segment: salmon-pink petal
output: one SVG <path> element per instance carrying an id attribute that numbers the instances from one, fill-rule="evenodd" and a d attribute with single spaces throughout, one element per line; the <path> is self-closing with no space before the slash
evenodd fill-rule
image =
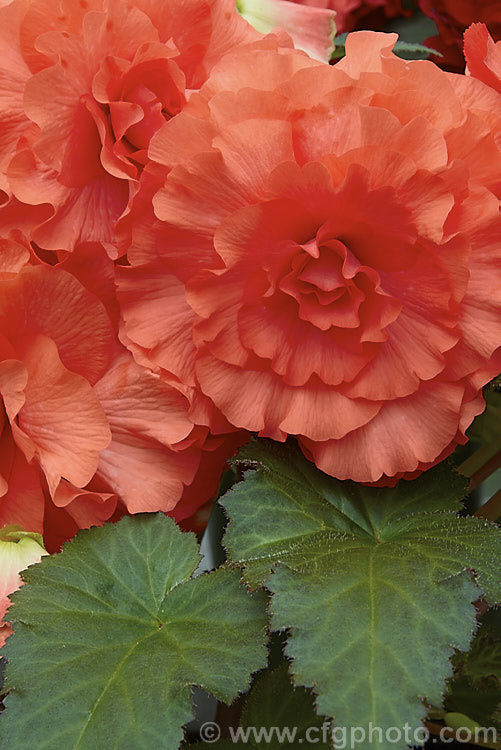
<path id="1" fill-rule="evenodd" d="M 200 86 L 201 82 L 200 76 L 201 72 L 200 67 L 205 72 L 209 71 L 216 63 L 228 53 L 238 52 L 239 46 L 261 39 L 260 35 L 241 18 L 232 0 L 222 0 L 218 1 L 210 0 L 211 19 L 212 25 L 211 34 L 206 47 L 203 65 L 194 70 L 192 60 L 190 65 L 183 64 L 183 69 L 190 69 L 191 77 L 188 73 L 187 83 L 188 87 Z"/>
<path id="2" fill-rule="evenodd" d="M 287 223 L 314 218 L 318 230 L 320 223 L 332 228 L 335 237 L 342 237 L 345 245 L 356 255 L 360 262 L 381 270 L 400 270 L 411 265 L 417 259 L 417 250 L 414 246 L 416 235 L 416 230 L 409 210 L 398 197 L 398 193 L 387 187 L 372 190 L 370 184 L 373 177 L 364 166 L 357 164 L 349 165 L 345 178 L 336 191 L 331 184 L 330 189 L 325 168 L 319 165 L 308 165 L 301 170 L 285 164 L 273 176 L 273 185 L 300 204 L 302 210 L 296 208 L 297 216 Z M 259 210 L 266 216 L 265 212 L 277 214 L 277 209 L 269 203 L 264 206 L 253 207 L 255 215 Z M 388 211 L 394 218 L 390 227 L 384 218 Z M 363 219 L 359 213 L 359 206 L 362 201 L 364 206 Z M 398 245 L 399 253 L 391 252 L 389 248 Z M 256 221 L 255 233 L 259 232 L 259 225 Z M 289 212 L 294 210 L 291 205 Z"/>
<path id="3" fill-rule="evenodd" d="M 414 394 L 403 399 L 396 399 L 385 403 L 377 415 L 361 429 L 352 431 L 342 439 L 323 442 L 300 438 L 300 444 L 323 471 L 340 479 L 350 479 L 360 482 L 376 482 L 384 475 L 389 476 L 415 470 L 419 464 L 431 462 L 449 445 L 457 433 L 464 388 L 461 384 L 435 383 L 425 384 Z"/>
<path id="4" fill-rule="evenodd" d="M 189 416 L 197 426 L 190 437 L 194 443 L 204 447 L 209 427 L 212 435 L 217 436 L 223 435 L 238 430 L 228 420 L 209 398 L 202 393 L 198 387 L 186 389 L 190 402 Z"/>
<path id="5" fill-rule="evenodd" d="M 117 180 L 103 170 L 94 176 L 81 186 L 69 187 L 59 182 L 55 171 L 39 162 L 31 150 L 26 149 L 18 152 L 9 165 L 8 179 L 14 193 L 21 202 L 33 205 L 44 203 L 52 204 L 54 214 L 33 231 L 32 238 L 40 246 L 50 250 L 72 250 L 77 242 L 100 242 L 113 244 L 114 238 L 114 223 L 125 209 L 128 197 L 128 186 L 126 181 Z"/>
<path id="6" fill-rule="evenodd" d="M 43 204 L 34 206 L 21 203 L 13 196 L 10 197 L 0 208 L 0 219 L 1 233 L 4 238 L 28 247 L 32 231 L 51 216 L 52 210 L 48 204 Z"/>
<path id="7" fill-rule="evenodd" d="M 392 135 L 387 142 L 388 147 L 413 159 L 420 170 L 426 169 L 435 170 L 439 167 L 446 167 L 448 159 L 447 146 L 443 133 L 435 127 L 424 117 L 418 115 Z M 372 131 L 368 128 L 368 132 L 373 136 Z"/>
<path id="8" fill-rule="evenodd" d="M 467 69 L 469 73 L 497 91 L 501 94 L 501 42 L 494 43 L 485 24 L 481 23 L 474 23 L 464 32 L 464 52 L 467 64 Z"/>
<path id="9" fill-rule="evenodd" d="M 381 71 L 384 58 L 393 57 L 392 53 L 393 47 L 398 38 L 396 34 L 375 33 L 364 31 L 360 31 L 349 35 L 346 40 L 346 55 L 338 64 L 340 68 L 354 78 L 358 78 L 361 74 L 382 72 Z M 402 68 L 406 63 L 400 63 Z"/>
<path id="10" fill-rule="evenodd" d="M 93 383 L 99 379 L 107 367 L 113 352 L 114 342 L 111 324 L 102 303 L 82 286 L 72 275 L 60 269 L 38 266 L 26 266 L 15 277 L 0 279 L 0 328 L 15 342 L 21 341 L 24 336 L 39 333 L 49 337 L 56 343 L 60 358 L 65 367 L 83 376 Z"/>
<path id="11" fill-rule="evenodd" d="M 117 505 L 117 496 L 112 493 L 93 491 L 89 489 L 78 489 L 62 478 L 51 501 L 58 508 L 64 508 L 65 512 L 72 518 L 79 528 L 88 528 L 95 525 L 101 525 L 113 515 Z"/>
<path id="12" fill-rule="evenodd" d="M 53 341 L 40 334 L 27 345 L 23 358 L 28 371 L 28 382 L 25 389 L 26 401 L 18 416 L 19 431 L 29 440 L 47 479 L 50 491 L 54 493 L 62 476 L 78 487 L 84 487 L 97 470 L 99 453 L 110 443 L 110 431 L 106 417 L 89 383 L 82 377 L 67 370 L 59 358 L 57 348 Z M 16 443 L 20 438 L 15 433 Z"/>
<path id="13" fill-rule="evenodd" d="M 29 260 L 30 256 L 30 252 L 26 244 L 10 239 L 0 239 L 0 273 L 8 272 L 17 273 Z"/>
<path id="14" fill-rule="evenodd" d="M 238 304 L 230 304 L 231 300 L 227 300 L 227 308 L 217 316 L 217 323 L 211 318 L 198 324 L 194 332 L 194 337 L 198 350 L 204 341 L 206 342 L 207 350 L 223 362 L 241 367 L 246 367 L 257 357 L 252 357 L 252 348 L 246 349 L 239 336 L 238 315 Z"/>
<path id="15" fill-rule="evenodd" d="M 472 300 L 463 304 L 464 314 L 461 320 L 461 327 L 463 336 L 451 352 L 442 377 L 453 380 L 466 377 L 474 377 L 475 370 L 482 374 L 484 365 L 491 376 L 480 378 L 482 386 L 499 373 L 488 364 L 498 348 L 500 337 L 500 313 L 494 308 L 480 310 L 478 305 Z"/>
<path id="16" fill-rule="evenodd" d="M 56 6 L 53 0 L 30 0 L 23 23 L 21 37 L 21 50 L 24 58 L 27 62 L 31 71 L 36 72 L 54 63 L 54 57 L 48 57 L 37 48 L 37 40 L 43 34 L 49 31 L 56 31 L 77 34 L 81 31 L 83 19 L 88 12 L 102 10 L 102 0 L 85 0 L 77 3 L 72 0 L 59 0 Z"/>
<path id="17" fill-rule="evenodd" d="M 485 222 L 470 229 L 472 242 L 469 264 L 470 276 L 466 293 L 462 301 L 460 325 L 462 336 L 448 361 L 447 374 L 452 379 L 460 378 L 478 368 L 488 361 L 498 346 L 501 339 L 501 288 L 498 279 L 501 269 L 501 228 L 498 216 L 492 221 L 487 214 Z M 475 209 L 475 203 L 471 215 L 463 217 L 466 225 L 480 215 Z"/>
<path id="18" fill-rule="evenodd" d="M 285 385 L 274 372 L 243 369 L 224 363 L 208 355 L 199 356 L 197 363 L 197 375 L 203 392 L 207 394 L 236 427 L 259 432 L 261 435 L 284 441 L 287 434 L 304 434 L 316 440 L 325 440 L 329 436 L 344 436 L 350 431 L 369 422 L 379 412 L 379 403 L 360 400 L 351 400 L 320 382 L 297 388 Z"/>
<path id="19" fill-rule="evenodd" d="M 227 109 L 231 107 L 231 89 L 250 89 L 246 94 L 246 109 L 241 113 L 233 111 L 233 119 L 237 121 L 243 119 L 242 115 L 252 109 L 260 114 L 264 113 L 265 107 L 262 101 L 255 107 L 256 100 L 251 89 L 258 89 L 275 94 L 275 89 L 295 72 L 304 68 L 325 67 L 308 57 L 286 48 L 285 42 L 271 35 L 254 45 L 255 55 L 251 56 L 238 54 L 238 50 L 213 68 L 210 79 L 204 87 L 200 95 L 193 95 L 184 111 L 177 117 L 169 121 L 153 137 L 150 145 L 149 156 L 167 168 L 179 163 L 186 163 L 190 156 L 198 152 L 211 151 L 211 141 L 215 131 L 213 124 L 205 120 L 207 105 L 204 99 L 210 95 L 211 90 L 222 90 Z M 214 6 L 220 12 L 223 4 L 215 1 Z M 240 19 L 246 28 L 252 30 L 250 26 Z M 223 64 L 230 59 L 231 65 Z"/>
<path id="20" fill-rule="evenodd" d="M 435 77 L 443 75 L 437 67 L 427 61 L 421 61 L 426 67 L 426 74 L 430 81 L 430 91 L 425 91 L 420 86 L 418 91 L 413 90 L 412 82 L 408 81 L 408 87 L 395 90 L 376 92 L 371 101 L 371 105 L 390 109 L 399 120 L 402 126 L 406 126 L 414 120 L 418 114 L 428 120 L 431 125 L 443 132 L 457 124 L 461 119 L 462 111 L 453 82 L 442 79 L 434 82 Z M 433 82 L 439 85 L 443 96 L 449 106 L 437 108 L 432 86 Z M 401 64 L 396 62 L 399 58 L 394 58 L 395 65 Z"/>
<path id="21" fill-rule="evenodd" d="M 325 66 L 303 54 L 299 53 L 292 49 L 292 41 L 288 35 L 275 32 L 266 36 L 248 47 L 252 51 L 251 55 L 243 54 L 237 49 L 229 53 L 228 57 L 220 61 L 211 72 L 210 79 L 202 90 L 202 94 L 211 98 L 217 93 L 236 91 L 240 89 L 252 89 L 273 92 L 283 84 L 287 83 L 296 72 L 306 68 L 325 68 Z M 195 99 L 194 108 L 199 104 Z"/>
<path id="22" fill-rule="evenodd" d="M 183 394 L 163 381 L 159 377 L 137 365 L 128 353 L 119 357 L 101 380 L 96 385 L 94 390 L 108 418 L 112 432 L 126 431 L 135 432 L 170 446 L 180 442 L 188 436 L 194 427 L 187 415 L 188 401 Z"/>
<path id="23" fill-rule="evenodd" d="M 275 199 L 262 204 L 249 205 L 233 213 L 226 221 L 222 222 L 214 238 L 215 247 L 225 262 L 226 267 L 230 267 L 240 262 L 249 266 L 255 275 L 255 266 L 252 253 L 258 250 L 263 268 L 272 270 L 273 277 L 277 276 L 294 254 L 298 252 L 298 245 L 302 245 L 314 237 L 318 226 L 309 210 L 305 208 L 295 201 L 284 199 Z"/>
<path id="24" fill-rule="evenodd" d="M 468 379 L 468 384 L 473 394 L 476 394 L 478 390 L 488 383 L 501 372 L 501 347 L 499 347 L 493 354 L 487 362 L 486 362 L 479 368 Z M 481 406 L 480 410 L 474 414 L 475 417 L 477 413 L 481 413 L 484 409 L 482 395 L 479 396 Z M 465 431 L 469 423 L 464 428 Z"/>
<path id="25" fill-rule="evenodd" d="M 84 45 L 89 61 L 101 60 L 105 54 L 112 52 L 118 57 L 126 59 L 132 58 L 143 44 L 159 41 L 159 32 L 146 12 L 141 7 L 141 2 L 136 2 L 128 7 L 125 14 L 121 0 L 108 0 L 105 14 L 87 14 L 83 23 L 83 35 Z"/>
<path id="26" fill-rule="evenodd" d="M 167 167 L 171 167 L 179 163 L 186 163 L 190 157 L 202 150 L 208 151 L 212 150 L 212 138 L 215 132 L 212 123 L 194 116 L 185 110 L 184 112 L 167 122 L 155 133 L 150 142 L 149 149 L 149 156 L 157 163 Z"/>
<path id="27" fill-rule="evenodd" d="M 200 463 L 200 451 L 189 450 L 177 452 L 154 440 L 132 430 L 128 431 L 114 431 L 110 447 L 101 452 L 98 469 L 98 477 L 104 481 L 108 487 L 120 497 L 126 506 L 129 513 L 168 511 L 175 507 L 182 495 L 184 487 L 190 484 Z M 141 476 L 144 481 L 138 481 Z"/>
<path id="28" fill-rule="evenodd" d="M 354 87 L 343 87 L 324 94 L 323 100 L 314 107 L 310 104 L 293 123 L 296 152 L 302 163 L 318 160 L 328 153 L 335 154 L 343 150 L 348 151 L 365 145 L 390 147 L 401 130 L 399 120 L 390 112 L 382 108 L 364 106 L 360 104 L 360 92 Z M 297 87 L 305 74 L 296 76 Z M 292 90 L 291 94 L 298 98 L 296 91 Z"/>
<path id="29" fill-rule="evenodd" d="M 25 403 L 26 399 L 25 392 L 28 380 L 28 370 L 23 362 L 16 360 L 5 360 L 0 363 L 0 394 L 3 400 L 6 414 L 10 421 L 14 420 Z"/>
<path id="30" fill-rule="evenodd" d="M 172 222 L 175 226 L 204 234 L 217 227 L 220 222 L 233 211 L 245 204 L 246 188 L 230 176 L 221 153 L 204 153 L 197 161 L 197 164 L 177 167 L 170 173 L 165 185 L 157 192 L 153 200 L 155 214 L 160 220 Z M 221 179 L 224 175 L 228 179 Z"/>
<path id="31" fill-rule="evenodd" d="M 184 486 L 191 482 L 200 461 L 200 449 L 176 451 L 175 445 L 189 436 L 194 426 L 188 415 L 189 402 L 183 394 L 151 373 L 141 368 L 128 355 L 116 361 L 114 366 L 95 387 L 95 391 L 106 413 L 112 434 L 112 440 L 108 448 L 101 452 L 97 476 L 105 482 L 109 488 L 119 496 L 130 512 L 169 510 L 175 506 L 181 496 Z"/>
<path id="32" fill-rule="evenodd" d="M 191 40 L 191 28 L 187 28 L 185 24 L 184 11 L 191 20 L 198 39 L 204 46 L 210 37 L 210 19 L 207 13 L 209 5 L 205 0 L 177 0 L 167 3 L 160 3 L 155 0 L 135 0 L 135 6 L 147 15 L 157 31 L 161 42 L 165 43 L 171 39 L 177 47 L 184 49 Z M 116 13 L 121 11 L 121 0 L 114 0 L 113 6 Z"/>
<path id="33" fill-rule="evenodd" d="M 116 295 L 115 274 L 115 266 L 101 243 L 82 243 L 76 247 L 75 252 L 67 254 L 59 263 L 59 267 L 74 277 L 103 304 L 116 331 L 118 327 L 120 315 L 119 307 Z"/>
<path id="34" fill-rule="evenodd" d="M 112 129 L 113 125 L 114 103 L 108 105 L 108 112 L 104 111 L 102 106 L 89 94 L 82 96 L 82 103 L 91 118 L 96 137 L 93 146 L 100 159 L 96 172 L 98 177 L 101 166 L 111 176 L 120 180 L 132 180 L 138 177 L 138 168 L 129 158 L 131 151 L 122 140 L 116 136 Z M 132 109 L 131 118 L 131 124 L 139 121 L 142 116 L 139 105 L 131 104 L 128 109 Z M 71 185 L 74 184 L 60 172 L 60 180 Z M 93 176 L 89 174 L 87 179 L 91 181 Z"/>
<path id="35" fill-rule="evenodd" d="M 499 147 L 496 141 L 496 134 L 499 128 L 486 122 L 484 117 L 469 112 L 467 118 L 459 125 L 448 133 L 447 142 L 450 158 L 456 160 L 458 164 L 462 164 L 469 167 L 471 172 L 475 174 L 475 181 L 480 185 L 485 185 L 498 197 L 501 193 L 501 179 L 499 175 L 501 168 L 501 155 Z M 501 97 L 493 91 L 483 86 L 474 79 L 470 78 L 471 85 L 476 84 L 485 91 L 492 94 L 488 103 L 489 111 L 493 113 L 496 111 L 492 105 L 492 98 L 496 99 L 498 106 L 498 117 L 501 117 Z M 472 105 L 476 108 L 480 106 L 477 97 Z M 493 198 L 486 195 L 487 204 Z"/>
<path id="36" fill-rule="evenodd" d="M 15 445 L 12 441 L 11 431 L 8 428 L 8 422 L 3 405 L 0 414 L 0 445 L 2 448 L 2 452 L 0 455 L 0 497 L 4 496 L 8 490 L 8 477 L 15 450 Z"/>
<path id="37" fill-rule="evenodd" d="M 342 392 L 349 397 L 386 400 L 408 396 L 416 391 L 421 381 L 430 380 L 443 372 L 446 366 L 445 350 L 453 348 L 459 334 L 438 330 L 438 335 L 434 338 L 435 328 L 424 321 L 419 322 L 402 314 L 399 319 L 387 329 L 388 340 L 382 345 L 377 355 L 364 369 L 357 378 L 343 386 Z"/>
<path id="38" fill-rule="evenodd" d="M 243 345 L 256 353 L 259 357 L 270 359 L 272 369 L 282 376 L 288 385 L 303 386 L 315 373 L 324 384 L 336 385 L 353 380 L 363 367 L 375 356 L 378 348 L 373 345 L 351 347 L 349 337 L 335 329 L 330 332 L 320 331 L 307 322 L 296 319 L 297 312 L 290 309 L 292 306 L 279 297 L 274 305 L 245 307 L 240 310 L 238 318 L 238 334 Z M 221 357 L 221 352 L 217 346 L 212 344 L 209 350 Z"/>
<path id="39" fill-rule="evenodd" d="M 92 526 L 101 525 L 110 519 L 116 509 L 117 501 L 116 495 L 109 493 L 101 493 L 80 491 L 75 497 L 73 501 L 64 505 L 65 512 L 75 521 L 79 529 L 88 528 Z"/>
<path id="40" fill-rule="evenodd" d="M 0 7 L 0 46 L 3 58 L 0 70 L 0 189 L 8 190 L 8 183 L 5 178 L 5 171 L 10 159 L 14 156 L 19 139 L 31 124 L 24 110 L 23 99 L 24 88 L 30 74 L 29 69 L 21 54 L 18 43 L 21 24 L 26 8 L 26 3 L 21 0 L 15 0 L 8 8 Z"/>
<path id="41" fill-rule="evenodd" d="M 118 295 L 120 300 L 123 323 L 121 339 L 134 355 L 138 362 L 155 370 L 162 369 L 173 374 L 186 384 L 193 384 L 195 348 L 193 343 L 191 330 L 194 315 L 186 300 L 185 287 L 173 274 L 169 274 L 166 268 L 159 265 L 117 268 Z M 164 322 L 169 319 L 169 327 L 165 327 Z"/>
<path id="42" fill-rule="evenodd" d="M 222 155 L 228 171 L 239 176 L 239 181 L 248 198 L 252 201 L 253 196 L 262 196 L 267 186 L 267 179 L 270 173 L 282 162 L 294 159 L 294 149 L 292 135 L 292 129 L 290 123 L 279 119 L 261 119 L 258 111 L 254 117 L 234 125 L 227 124 L 223 132 L 217 134 L 213 140 L 213 145 Z"/>
<path id="43" fill-rule="evenodd" d="M 38 467 L 34 464 L 29 464 L 21 450 L 15 444 L 11 433 L 8 429 L 3 431 L 0 441 L 0 484 L 5 477 L 5 491 L 0 492 L 0 528 L 13 523 L 41 534 L 43 530 L 44 504 L 44 497 L 41 480 L 42 476 Z"/>
<path id="44" fill-rule="evenodd" d="M 25 89 L 25 108 L 29 118 L 40 126 L 42 135 L 35 142 L 34 149 L 37 156 L 46 166 L 59 172 L 62 183 L 68 187 L 82 187 L 85 183 L 98 177 L 102 170 L 99 159 L 99 154 L 101 145 L 99 135 L 94 119 L 82 100 L 83 94 L 90 85 L 90 81 L 75 84 L 75 80 L 65 74 L 69 59 L 80 60 L 81 52 L 76 50 L 68 50 L 68 59 L 63 58 L 64 68 L 60 65 L 50 67 L 30 78 Z M 56 120 L 53 116 L 54 108 L 61 114 Z M 83 91 L 78 95 L 78 84 L 82 85 Z"/>

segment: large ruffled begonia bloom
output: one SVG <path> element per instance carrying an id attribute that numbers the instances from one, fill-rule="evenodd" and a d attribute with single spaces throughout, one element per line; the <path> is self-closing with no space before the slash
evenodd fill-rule
<path id="1" fill-rule="evenodd" d="M 40 562 L 42 556 L 46 554 L 40 535 L 26 532 L 18 526 L 11 525 L 0 529 L 0 648 L 4 645 L 5 641 L 12 631 L 10 624 L 3 620 L 11 603 L 8 597 L 23 584 L 19 573 L 30 565 Z"/>
<path id="2" fill-rule="evenodd" d="M 501 6 L 498 0 L 419 0 L 419 8 L 436 23 L 440 35 L 426 40 L 426 44 L 440 52 L 442 56 L 436 58 L 437 63 L 451 70 L 464 71 L 463 42 L 463 33 L 467 27 L 474 23 L 482 22 L 486 24 L 495 41 L 501 40 Z"/>
<path id="3" fill-rule="evenodd" d="M 114 223 L 123 214 L 147 156 L 149 141 L 158 128 L 182 109 L 191 92 L 201 87 L 214 63 L 230 48 L 260 35 L 238 15 L 232 0 L 14 0 L 0 9 L 0 47 L 3 53 L 0 68 L 0 189 L 8 196 L 12 195 L 37 213 L 42 205 L 48 215 L 35 222 L 29 238 L 45 249 L 72 251 L 79 242 L 103 242 L 112 256 L 121 253 L 115 246 Z"/>
<path id="4" fill-rule="evenodd" d="M 501 132 L 501 98 L 475 78 L 445 73 L 429 61 L 404 61 L 391 53 L 396 36 L 361 31 L 348 37 L 346 58 L 334 67 L 316 64 L 297 51 L 273 49 L 270 40 L 238 55 L 229 55 L 214 69 L 208 84 L 153 139 L 149 154 L 158 164 L 157 173 L 149 172 L 137 210 L 137 232 L 131 248 L 131 264 L 119 279 L 123 322 L 122 338 L 139 361 L 197 387 L 207 416 L 210 402 L 235 426 L 281 441 L 296 435 L 305 454 L 329 475 L 358 481 L 391 483 L 435 464 L 465 440 L 465 430 L 484 406 L 481 389 L 501 368 L 501 229 L 499 207 L 501 156 L 496 140 Z M 148 196 L 152 191 L 156 219 L 148 226 Z"/>
<path id="5" fill-rule="evenodd" d="M 484 83 L 493 88 L 501 94 L 501 40 L 495 43 L 488 30 L 485 24 L 477 23 L 468 28 L 465 32 L 464 37 L 464 52 L 467 64 L 467 73 L 480 80 Z"/>
<path id="6" fill-rule="evenodd" d="M 205 423 L 196 424 L 189 416 L 191 401 L 189 389 L 176 388 L 135 363 L 131 355 L 118 342 L 113 324 L 116 302 L 112 299 L 108 266 L 112 264 L 101 245 L 87 245 L 55 267 L 42 264 L 5 269 L 0 278 L 0 528 L 14 523 L 32 532 L 42 533 L 48 550 L 53 551 L 82 528 L 98 524 L 124 512 L 165 511 L 179 520 L 189 518 L 215 492 L 226 460 L 246 438 L 241 432 L 212 437 Z M 7 261 L 17 255 L 0 254 Z"/>

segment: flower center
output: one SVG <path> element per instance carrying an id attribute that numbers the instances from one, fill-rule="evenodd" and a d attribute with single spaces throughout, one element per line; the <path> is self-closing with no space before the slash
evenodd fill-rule
<path id="1" fill-rule="evenodd" d="M 290 270 L 284 275 L 279 283 L 279 289 L 297 301 L 299 317 L 323 331 L 333 328 L 350 329 L 359 329 L 361 333 L 368 327 L 368 316 L 372 318 L 370 325 L 372 329 L 375 323 L 379 332 L 397 317 L 401 305 L 380 288 L 381 279 L 377 271 L 367 266 L 362 265 L 342 240 L 338 239 L 323 240 L 321 244 L 315 239 L 300 246 L 300 252 L 295 255 L 290 263 Z M 380 340 L 380 335 L 374 339 L 370 336 L 370 340 Z M 373 304 L 376 296 L 377 304 Z"/>

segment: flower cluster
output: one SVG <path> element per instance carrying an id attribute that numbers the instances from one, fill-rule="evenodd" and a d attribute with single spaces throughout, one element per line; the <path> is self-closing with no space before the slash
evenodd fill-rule
<path id="1" fill-rule="evenodd" d="M 27 545 L 17 528 L 42 536 L 50 553 L 81 529 L 129 513 L 163 511 L 191 528 L 199 528 L 228 458 L 254 433 L 282 441 L 293 435 L 308 458 L 333 477 L 390 484 L 435 464 L 466 440 L 465 431 L 484 406 L 481 388 L 499 372 L 501 361 L 501 222 L 501 66 L 499 50 L 483 25 L 471 27 L 465 39 L 469 76 L 446 73 L 429 61 L 403 61 L 391 52 L 396 36 L 361 31 L 348 37 L 345 59 L 332 67 L 296 49 L 283 30 L 264 35 L 249 25 L 228 0 L 13 0 L 0 6 L 0 99 L 0 528 L 16 529 L 3 545 Z"/>
<path id="2" fill-rule="evenodd" d="M 55 550 L 79 529 L 125 513 L 163 510 L 182 522 L 207 502 L 217 487 L 225 460 L 246 437 L 222 420 L 218 432 L 210 432 L 203 416 L 197 421 L 190 413 L 197 396 L 186 383 L 168 380 L 137 364 L 118 338 L 119 311 L 115 286 L 116 265 L 127 263 L 116 229 L 138 188 L 153 133 L 183 108 L 189 95 L 205 82 L 214 64 L 230 49 L 260 37 L 227 2 L 131 2 L 126 5 L 116 2 L 57 2 L 15 0 L 0 9 L 0 29 L 4 59 L 0 86 L 2 102 L 0 241 L 0 390 L 1 394 L 0 527 L 17 524 L 32 532 L 43 533 L 48 550 Z"/>

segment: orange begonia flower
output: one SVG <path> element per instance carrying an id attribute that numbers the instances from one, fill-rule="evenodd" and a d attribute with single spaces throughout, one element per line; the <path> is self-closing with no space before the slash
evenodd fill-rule
<path id="1" fill-rule="evenodd" d="M 429 61 L 404 61 L 391 52 L 397 36 L 358 31 L 347 38 L 347 57 L 333 67 L 319 64 L 293 50 L 278 47 L 271 37 L 222 59 L 199 94 L 194 94 L 181 114 L 164 125 L 153 138 L 148 154 L 158 164 L 146 170 L 130 215 L 133 227 L 129 267 L 118 276 L 123 322 L 122 339 L 139 361 L 200 391 L 208 415 L 208 402 L 234 426 L 281 441 L 295 434 L 303 450 L 324 471 L 342 479 L 390 483 L 433 465 L 465 440 L 465 430 L 484 406 L 481 387 L 499 372 L 501 329 L 501 223 L 498 204 L 501 191 L 501 97 L 475 78 L 445 73 Z M 155 215 L 148 208 L 152 195 Z"/>

